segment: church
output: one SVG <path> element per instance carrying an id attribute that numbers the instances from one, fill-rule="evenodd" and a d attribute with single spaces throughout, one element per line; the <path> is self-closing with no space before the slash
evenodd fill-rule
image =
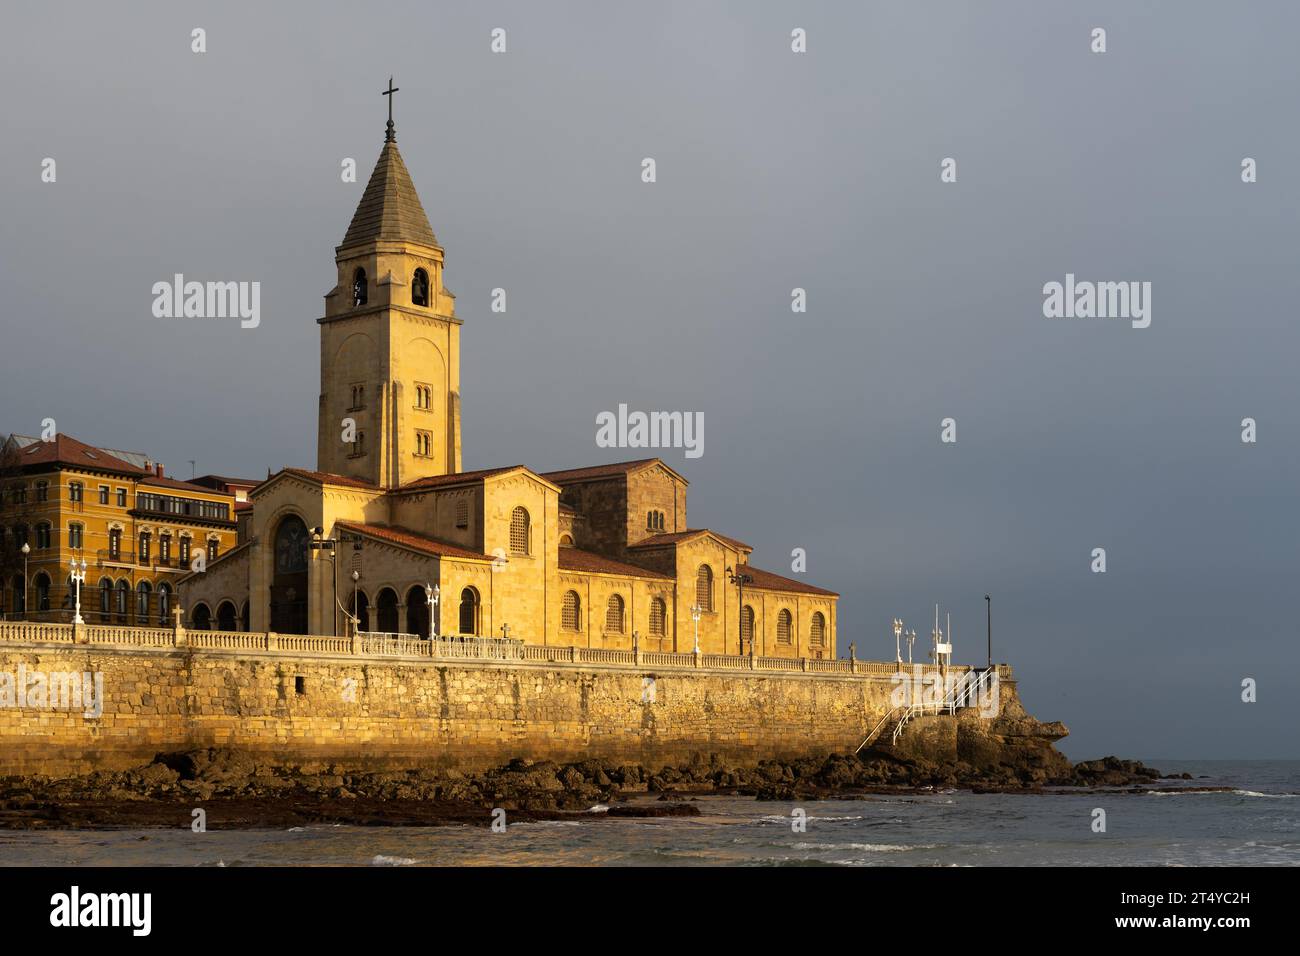
<path id="1" fill-rule="evenodd" d="M 398 149 L 390 108 L 386 141 L 335 257 L 336 275 L 320 324 L 320 388 L 316 469 L 284 468 L 251 490 L 238 514 L 237 545 L 179 581 L 179 599 L 193 628 L 238 620 L 246 630 L 325 635 L 359 632 L 417 637 L 478 636 L 552 645 L 820 659 L 836 657 L 836 593 L 751 566 L 751 547 L 734 537 L 687 523 L 687 479 L 657 457 L 542 473 L 521 465 L 461 470 L 460 320 L 444 280 L 444 256 Z"/>

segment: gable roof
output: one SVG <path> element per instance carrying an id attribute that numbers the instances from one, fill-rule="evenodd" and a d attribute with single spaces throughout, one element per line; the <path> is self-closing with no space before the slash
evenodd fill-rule
<path id="1" fill-rule="evenodd" d="M 357 478 L 297 468 L 283 468 L 261 482 L 248 493 L 252 495 L 257 495 L 263 492 L 265 488 L 282 476 L 288 475 L 307 480 L 320 485 L 332 485 L 350 487 L 378 492 L 382 490 L 378 486 Z"/>
<path id="2" fill-rule="evenodd" d="M 409 241 L 436 247 L 438 243 L 395 141 L 387 141 L 383 148 L 349 226 L 340 248 L 375 240 Z"/>
<path id="3" fill-rule="evenodd" d="M 63 465 L 91 470 L 107 471 L 132 476 L 139 476 L 147 473 L 144 469 L 94 446 L 89 445 L 61 432 L 49 441 L 37 439 L 22 444 L 17 441 L 18 436 L 13 436 L 16 449 L 16 462 L 21 467 L 44 465 Z"/>
<path id="4" fill-rule="evenodd" d="M 349 531 L 371 537 L 387 543 L 396 545 L 436 557 L 460 558 L 491 562 L 497 560 L 492 556 L 433 538 L 399 526 L 386 526 L 345 521 L 337 521 L 336 525 Z"/>
<path id="5" fill-rule="evenodd" d="M 746 564 L 742 566 L 753 580 L 746 586 L 751 588 L 821 595 L 831 597 L 839 597 L 838 593 L 778 575 Z"/>
<path id="6" fill-rule="evenodd" d="M 747 544 L 738 540 L 705 528 L 703 529 L 691 529 L 681 532 L 657 534 L 652 535 L 645 540 L 633 545 L 629 545 L 628 550 L 673 546 L 703 535 L 709 535 L 717 539 L 724 544 L 741 551 L 752 552 L 753 548 Z"/>
<path id="7" fill-rule="evenodd" d="M 495 475 L 517 470 L 528 470 L 524 465 L 514 465 L 504 467 L 485 469 L 467 472 L 459 472 L 433 476 L 416 479 L 401 486 L 396 490 L 401 492 L 428 489 L 473 483 Z"/>
<path id="8" fill-rule="evenodd" d="M 668 580 L 673 580 L 672 576 L 618 561 L 596 553 L 572 547 L 559 547 L 559 570 L 564 571 L 576 571 Z"/>
<path id="9" fill-rule="evenodd" d="M 541 476 L 559 485 L 575 482 L 615 477 L 632 473 L 656 464 L 661 466 L 685 484 L 688 484 L 687 480 L 657 457 L 584 467 L 544 473 Z"/>

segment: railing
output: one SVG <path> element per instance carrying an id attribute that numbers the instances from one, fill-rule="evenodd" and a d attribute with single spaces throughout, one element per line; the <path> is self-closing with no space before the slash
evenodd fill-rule
<path id="1" fill-rule="evenodd" d="M 888 721 L 898 710 L 898 708 L 892 708 L 884 714 L 855 751 L 855 753 L 859 752 L 873 742 L 880 733 Z"/>
<path id="2" fill-rule="evenodd" d="M 986 668 L 976 677 L 976 671 L 969 669 L 962 673 L 953 686 L 941 700 L 928 702 L 920 701 L 914 703 L 906 709 L 893 729 L 891 737 L 891 744 L 896 744 L 906 725 L 914 717 L 930 713 L 937 714 L 942 713 L 955 714 L 957 709 L 973 705 L 971 700 L 979 700 L 991 683 L 996 681 L 998 673 L 996 668 Z"/>
<path id="3" fill-rule="evenodd" d="M 890 662 L 796 658 L 676 652 L 529 644 L 516 639 L 446 636 L 429 641 L 410 634 L 371 632 L 359 632 L 355 637 L 127 626 L 114 624 L 73 624 L 29 621 L 0 622 L 0 642 L 17 642 L 152 647 L 178 647 L 246 652 L 356 655 L 447 660 L 508 661 L 658 668 L 833 674 L 878 678 L 897 674 L 898 666 Z M 983 692 L 998 672 L 990 669 L 977 676 L 967 671 L 942 703 L 917 704 L 907 709 L 894 732 L 895 741 L 903 725 L 916 714 L 966 706 Z"/>

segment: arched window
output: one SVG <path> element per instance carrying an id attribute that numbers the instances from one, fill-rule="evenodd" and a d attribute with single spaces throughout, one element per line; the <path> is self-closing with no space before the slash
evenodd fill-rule
<path id="1" fill-rule="evenodd" d="M 75 524 L 70 524 L 68 527 L 68 547 L 75 551 L 79 551 L 84 547 L 85 535 L 86 530 L 85 525 Z"/>
<path id="2" fill-rule="evenodd" d="M 159 539 L 159 564 L 169 564 L 171 560 L 171 548 L 172 534 L 165 532 L 160 534 Z"/>
<path id="3" fill-rule="evenodd" d="M 187 534 L 182 534 L 179 541 L 179 560 L 182 566 L 188 567 L 190 564 L 192 540 L 191 536 Z"/>
<path id="4" fill-rule="evenodd" d="M 787 644 L 791 643 L 792 625 L 792 616 L 790 611 L 782 608 L 778 615 L 777 624 L 777 639 L 778 643 Z"/>
<path id="5" fill-rule="evenodd" d="M 159 584 L 158 591 L 158 599 L 159 621 L 161 625 L 165 626 L 170 625 L 172 588 L 170 584 L 164 582 Z"/>
<path id="6" fill-rule="evenodd" d="M 459 609 L 459 633 L 463 635 L 478 635 L 479 594 L 473 587 L 467 587 L 462 591 Z"/>
<path id="7" fill-rule="evenodd" d="M 752 643 L 754 635 L 755 614 L 752 606 L 746 605 L 743 610 L 741 619 L 742 641 L 747 647 Z"/>
<path id="8" fill-rule="evenodd" d="M 513 510 L 510 529 L 510 547 L 512 554 L 529 554 L 529 541 L 530 519 L 528 511 L 522 507 L 517 507 Z"/>
<path id="9" fill-rule="evenodd" d="M 101 615 L 107 618 L 110 612 L 113 583 L 110 579 L 105 578 L 101 578 L 98 583 L 99 599 L 99 607 Z"/>
<path id="10" fill-rule="evenodd" d="M 361 268 L 357 268 L 354 272 L 352 286 L 352 301 L 354 307 L 367 304 L 368 299 L 368 284 L 365 270 Z"/>
<path id="11" fill-rule="evenodd" d="M 211 630 L 211 612 L 207 604 L 199 603 L 192 609 L 191 616 L 190 627 L 197 630 Z"/>
<path id="12" fill-rule="evenodd" d="M 308 626 L 308 545 L 310 536 L 304 520 L 296 514 L 288 514 L 280 522 L 274 531 L 273 574 L 269 591 L 270 630 L 278 633 L 306 634 Z M 181 538 L 182 563 L 188 563 L 184 550 L 189 539 Z"/>
<path id="13" fill-rule="evenodd" d="M 606 620 L 605 625 L 606 631 L 617 633 L 623 633 L 624 602 L 621 596 L 615 594 L 610 596 L 607 606 Z"/>
<path id="14" fill-rule="evenodd" d="M 423 639 L 429 637 L 430 631 L 430 625 L 428 596 L 423 587 L 418 585 L 411 587 L 406 596 L 406 633 Z"/>
<path id="15" fill-rule="evenodd" d="M 422 268 L 417 268 L 413 276 L 411 290 L 412 304 L 427 307 L 429 303 L 429 281 L 427 272 Z"/>
<path id="16" fill-rule="evenodd" d="M 246 600 L 243 604 L 240 617 L 241 623 L 241 630 L 247 632 L 251 629 L 250 624 L 250 603 Z"/>
<path id="17" fill-rule="evenodd" d="M 124 579 L 117 581 L 115 589 L 115 603 L 114 610 L 117 615 L 124 618 L 128 611 L 130 588 L 129 582 Z"/>
<path id="18" fill-rule="evenodd" d="M 231 601 L 224 601 L 219 606 L 217 614 L 217 629 L 223 631 L 235 631 L 237 626 L 237 614 L 235 606 Z"/>
<path id="19" fill-rule="evenodd" d="M 825 643 L 825 616 L 820 612 L 815 612 L 811 617 L 809 644 L 813 647 L 823 647 Z"/>
<path id="20" fill-rule="evenodd" d="M 45 522 L 41 522 L 36 527 L 36 542 L 35 547 L 38 549 L 49 549 L 51 546 L 51 527 L 49 523 Z"/>
<path id="21" fill-rule="evenodd" d="M 377 630 L 384 633 L 396 633 L 398 629 L 398 598 L 396 592 L 391 588 L 385 588 L 379 592 L 377 600 Z"/>
<path id="22" fill-rule="evenodd" d="M 649 627 L 651 636 L 661 637 L 666 635 L 666 602 L 661 598 L 656 597 L 652 599 L 650 607 Z"/>
<path id="23" fill-rule="evenodd" d="M 704 611 L 713 611 L 713 573 L 709 565 L 701 565 L 697 571 L 696 594 L 696 604 Z"/>
<path id="24" fill-rule="evenodd" d="M 36 610 L 41 611 L 46 611 L 50 609 L 50 601 L 51 583 L 49 577 L 43 572 L 37 574 L 33 582 L 34 586 L 36 601 Z"/>
<path id="25" fill-rule="evenodd" d="M 566 533 L 560 536 L 559 543 L 559 547 L 574 547 L 574 542 L 572 536 Z"/>
<path id="26" fill-rule="evenodd" d="M 575 631 L 581 630 L 581 612 L 579 595 L 571 590 L 564 593 L 562 604 L 562 628 Z"/>
<path id="27" fill-rule="evenodd" d="M 150 583 L 146 581 L 142 581 L 137 586 L 137 603 L 136 612 L 138 625 L 143 626 L 147 624 L 150 608 L 150 600 L 152 591 L 152 587 Z"/>

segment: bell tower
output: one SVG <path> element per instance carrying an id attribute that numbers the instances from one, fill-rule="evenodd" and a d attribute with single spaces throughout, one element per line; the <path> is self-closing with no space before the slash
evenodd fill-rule
<path id="1" fill-rule="evenodd" d="M 390 78 L 389 113 L 385 143 L 341 245 L 336 248 L 337 285 L 325 296 L 325 315 L 317 321 L 321 327 L 321 387 L 318 430 L 318 470 L 361 479 L 384 488 L 395 488 L 417 479 L 461 471 L 459 364 L 459 321 L 454 314 L 454 296 L 443 284 L 444 251 L 437 241 L 396 144 Z"/>

